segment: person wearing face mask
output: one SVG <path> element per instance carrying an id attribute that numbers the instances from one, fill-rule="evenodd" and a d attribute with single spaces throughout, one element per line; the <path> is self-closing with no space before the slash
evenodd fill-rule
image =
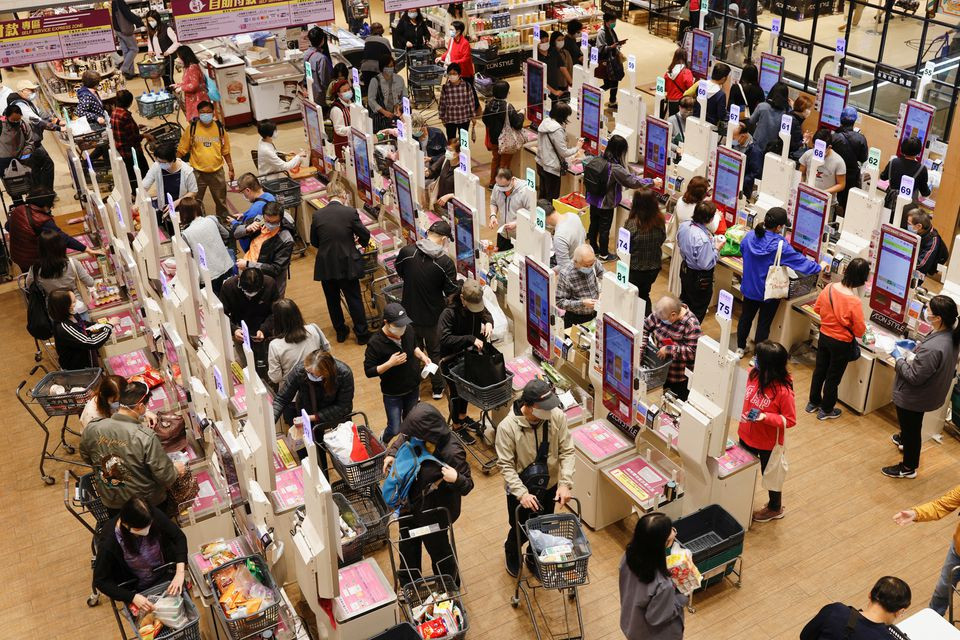
<path id="1" fill-rule="evenodd" d="M 98 351 L 110 338 L 113 328 L 112 324 L 89 324 L 80 316 L 85 307 L 78 306 L 78 297 L 69 289 L 58 289 L 47 296 L 47 306 L 51 321 L 59 366 L 60 370 L 79 370 L 98 366 L 100 361 Z"/>
<path id="2" fill-rule="evenodd" d="M 142 133 L 130 110 L 133 100 L 133 94 L 124 88 L 116 92 L 115 106 L 111 114 L 111 124 L 115 146 L 122 158 L 127 170 L 128 178 L 133 189 L 137 187 L 137 167 L 141 173 L 147 168 L 148 164 L 140 143 L 144 140 L 153 141 L 153 136 L 148 133 Z"/>
<path id="3" fill-rule="evenodd" d="M 457 63 L 451 63 L 447 68 L 447 81 L 442 85 L 439 103 L 439 116 L 445 127 L 448 140 L 459 136 L 460 130 L 469 130 L 473 118 L 480 115 L 476 91 L 471 83 L 466 82 L 462 76 L 461 66 Z"/>
<path id="4" fill-rule="evenodd" d="M 224 281 L 234 272 L 235 259 L 231 254 L 233 249 L 228 249 L 226 245 L 230 238 L 230 232 L 220 224 L 216 217 L 204 215 L 202 203 L 192 197 L 182 199 L 177 208 L 181 230 L 181 235 L 195 256 L 199 255 L 198 247 L 203 246 L 207 268 L 211 277 L 211 284 L 214 294 L 219 296 Z"/>
<path id="5" fill-rule="evenodd" d="M 417 344 L 434 360 L 439 361 L 440 353 L 438 329 L 438 320 L 446 305 L 446 297 L 458 291 L 456 265 L 447 253 L 447 248 L 453 237 L 450 225 L 444 219 L 431 224 L 425 237 L 403 247 L 396 258 L 395 269 L 403 281 L 402 304 L 409 312 Z M 443 375 L 436 373 L 431 377 L 433 400 L 442 398 L 444 383 Z"/>
<path id="6" fill-rule="evenodd" d="M 546 59 L 550 51 L 549 32 L 545 30 L 541 30 L 541 35 L 537 47 L 539 55 L 538 57 L 541 61 Z"/>
<path id="7" fill-rule="evenodd" d="M 410 9 L 403 14 L 392 29 L 393 48 L 398 49 L 421 49 L 428 48 L 430 37 L 426 21 L 421 15 L 419 9 Z"/>
<path id="8" fill-rule="evenodd" d="M 676 538 L 677 533 L 670 518 L 662 512 L 644 514 L 638 521 L 619 566 L 620 628 L 626 640 L 681 640 L 683 636 L 685 606 L 689 598 L 678 592 L 667 569 L 666 557 Z"/>
<path id="9" fill-rule="evenodd" d="M 674 393 L 679 399 L 686 401 L 689 394 L 686 371 L 694 368 L 698 340 L 702 334 L 700 322 L 691 310 L 672 294 L 668 294 L 659 299 L 644 322 L 644 332 L 658 351 L 657 356 L 662 359 L 672 358 L 664 388 Z"/>
<path id="10" fill-rule="evenodd" d="M 529 212 L 535 211 L 537 204 L 536 191 L 529 186 L 525 180 L 515 177 L 509 168 L 503 167 L 496 172 L 496 180 L 490 198 L 490 211 L 489 228 L 498 229 L 497 238 L 497 251 L 504 251 L 513 247 L 513 240 L 516 236 L 516 224 L 517 211 L 523 209 Z"/>
<path id="11" fill-rule="evenodd" d="M 895 374 L 893 390 L 893 401 L 896 408 L 900 432 L 891 437 L 894 443 L 903 451 L 901 463 L 880 469 L 884 475 L 894 478 L 915 478 L 920 461 L 922 424 L 925 412 L 935 411 L 942 407 L 950 390 L 956 374 L 958 356 L 960 352 L 960 328 L 957 305 L 953 299 L 944 295 L 937 295 L 930 300 L 924 314 L 926 322 L 932 326 L 932 330 L 916 347 L 912 353 L 906 353 L 895 346 L 890 355 L 895 359 Z"/>
<path id="12" fill-rule="evenodd" d="M 629 282 L 637 287 L 639 297 L 644 303 L 645 312 L 649 315 L 652 311 L 650 296 L 650 291 L 662 268 L 663 256 L 663 245 L 666 239 L 666 223 L 656 194 L 652 189 L 637 189 L 633 194 L 630 211 L 623 226 L 630 234 L 629 254 Z"/>
<path id="13" fill-rule="evenodd" d="M 573 19 L 568 23 L 566 36 L 564 42 L 564 47 L 569 54 L 573 65 L 583 64 L 583 53 L 581 46 L 583 23 L 577 19 Z"/>
<path id="14" fill-rule="evenodd" d="M 445 158 L 445 152 L 447 145 L 447 139 L 442 129 L 436 127 L 428 126 L 426 116 L 421 112 L 417 111 L 412 114 L 412 130 L 411 135 L 418 143 L 426 158 L 427 166 L 425 172 L 427 176 L 435 176 L 439 173 Z"/>
<path id="15" fill-rule="evenodd" d="M 201 102 L 209 102 L 210 98 L 207 92 L 206 80 L 198 58 L 190 46 L 182 45 L 175 52 L 181 62 L 184 70 L 180 83 L 174 84 L 174 88 L 182 92 L 183 96 L 183 112 L 189 123 L 199 116 L 199 106 Z"/>
<path id="16" fill-rule="evenodd" d="M 27 289 L 35 282 L 47 294 L 60 289 L 69 289 L 80 301 L 80 291 L 78 280 L 89 289 L 94 287 L 95 282 L 92 276 L 76 259 L 67 255 L 66 244 L 62 235 L 55 230 L 43 229 L 38 238 L 38 246 L 39 262 L 27 273 L 25 282 Z M 90 319 L 82 300 L 78 306 L 82 310 L 79 316 L 82 320 L 89 323 Z"/>
<path id="17" fill-rule="evenodd" d="M 563 318 L 565 328 L 588 322 L 596 317 L 595 307 L 599 297 L 599 278 L 603 275 L 603 270 L 590 244 L 582 244 L 573 251 L 573 261 L 560 268 L 557 280 L 556 307 L 565 311 Z"/>
<path id="18" fill-rule="evenodd" d="M 3 117 L 0 121 L 0 177 L 4 174 L 13 160 L 19 160 L 29 165 L 29 160 L 35 148 L 39 145 L 39 141 L 36 137 L 32 129 L 23 118 L 22 111 L 18 105 L 12 104 L 6 107 L 3 112 Z"/>
<path id="19" fill-rule="evenodd" d="M 21 80 L 17 85 L 17 92 L 12 92 L 5 98 L 0 90 L 0 106 L 15 104 L 20 107 L 23 117 L 34 129 L 41 138 L 43 131 L 63 131 L 66 124 L 65 120 L 53 114 L 44 111 L 38 103 L 38 85 L 30 80 Z"/>
<path id="20" fill-rule="evenodd" d="M 938 231 L 933 227 L 932 215 L 914 204 L 905 207 L 904 217 L 908 223 L 907 228 L 917 234 L 920 238 L 919 253 L 915 270 L 930 276 L 937 274 L 939 264 L 946 264 L 949 257 L 949 252 Z"/>
<path id="21" fill-rule="evenodd" d="M 119 395 L 127 385 L 127 380 L 121 376 L 107 374 L 102 376 L 95 395 L 88 400 L 79 419 L 82 428 L 86 428 L 92 421 L 110 417 L 119 407 Z"/>
<path id="22" fill-rule="evenodd" d="M 52 214 L 55 194 L 42 186 L 36 184 L 30 191 L 25 201 L 11 209 L 5 227 L 9 235 L 10 257 L 23 273 L 27 273 L 40 259 L 38 241 L 40 234 L 46 230 L 54 231 L 62 237 L 67 249 L 97 255 L 103 255 L 102 249 L 89 249 L 82 243 L 59 228 Z"/>
<path id="23" fill-rule="evenodd" d="M 190 122 L 188 129 L 181 137 L 177 155 L 182 158 L 189 156 L 189 160 L 195 171 L 199 189 L 196 197 L 202 201 L 208 188 L 216 206 L 216 215 L 225 226 L 229 221 L 229 213 L 226 200 L 227 184 L 224 174 L 224 164 L 227 168 L 229 181 L 233 181 L 235 177 L 229 137 L 222 123 L 215 118 L 213 104 L 207 100 L 198 104 L 198 117 Z"/>
<path id="24" fill-rule="evenodd" d="M 695 206 L 692 219 L 680 224 L 677 234 L 677 248 L 682 261 L 680 268 L 681 299 L 690 309 L 701 323 L 705 317 L 712 297 L 714 283 L 714 270 L 719 257 L 717 245 L 713 234 L 707 227 L 716 214 L 716 205 L 710 201 L 701 201 Z"/>
<path id="25" fill-rule="evenodd" d="M 753 136 L 753 142 L 746 153 L 746 164 L 743 188 L 743 193 L 749 195 L 753 193 L 754 181 L 761 177 L 766 150 L 769 144 L 778 139 L 782 118 L 789 110 L 788 87 L 784 82 L 777 82 L 770 88 L 766 100 L 758 105 L 753 111 L 747 123 L 747 128 Z"/>
<path id="26" fill-rule="evenodd" d="M 420 369 L 418 361 L 425 367 L 433 364 L 428 355 L 417 346 L 414 332 L 408 330 L 412 320 L 400 303 L 388 303 L 384 311 L 384 323 L 382 330 L 371 335 L 367 344 L 364 359 L 364 371 L 367 378 L 380 378 L 380 384 L 387 421 L 386 427 L 380 438 L 382 442 L 388 443 L 396 433 L 401 422 L 419 401 Z"/>
<path id="27" fill-rule="evenodd" d="M 270 343 L 268 355 L 268 379 L 275 385 L 279 385 L 308 354 L 318 350 L 329 351 L 331 346 L 321 329 L 314 323 L 306 324 L 297 303 L 290 299 L 281 299 L 274 303 L 273 310 L 274 339 Z"/>
<path id="28" fill-rule="evenodd" d="M 569 52 L 565 47 L 565 34 L 561 31 L 553 31 L 550 35 L 548 51 L 546 58 L 547 72 L 547 87 L 553 100 L 570 101 L 570 87 L 572 83 L 572 74 L 573 62 Z"/>
<path id="29" fill-rule="evenodd" d="M 431 560 L 433 575 L 448 575 L 457 586 L 461 583 L 458 568 L 446 529 L 458 520 L 461 513 L 461 501 L 474 487 L 471 471 L 463 446 L 452 434 L 442 414 L 430 404 L 418 403 L 400 425 L 398 435 L 387 450 L 384 460 L 385 475 L 392 466 L 400 446 L 412 438 L 417 438 L 423 442 L 426 450 L 440 461 L 440 465 L 428 462 L 422 465 L 413 481 L 408 494 L 408 500 L 400 510 L 400 532 L 399 553 L 403 561 L 398 577 L 402 586 L 422 578 L 422 547 L 426 548 Z M 438 524 L 445 530 L 417 537 L 410 537 L 409 531 Z"/>
<path id="30" fill-rule="evenodd" d="M 350 72 L 347 65 L 343 62 L 339 62 L 333 66 L 329 83 L 325 86 L 325 107 L 323 110 L 325 117 L 329 117 L 330 109 L 339 98 L 340 81 L 345 81 L 350 82 Z"/>
<path id="31" fill-rule="evenodd" d="M 281 158 L 274 143 L 277 126 L 274 122 L 267 120 L 258 123 L 257 128 L 261 139 L 258 145 L 257 156 L 257 171 L 259 175 L 264 176 L 271 174 L 284 173 L 297 170 L 306 159 L 306 152 L 301 148 L 297 154 L 288 153 L 283 155 L 289 159 Z"/>
<path id="32" fill-rule="evenodd" d="M 367 105 L 373 121 L 373 129 L 375 133 L 395 126 L 397 117 L 402 113 L 402 99 L 407 96 L 407 90 L 403 78 L 395 72 L 395 62 L 392 55 L 386 55 L 380 61 L 380 73 L 370 80 L 367 95 Z"/>
<path id="33" fill-rule="evenodd" d="M 458 135 L 448 139 L 448 145 L 445 151 L 444 159 L 439 172 L 436 176 L 437 185 L 436 189 L 436 200 L 434 204 L 434 210 L 445 215 L 447 202 L 455 196 L 455 184 L 454 171 L 459 165 L 460 143 Z"/>
<path id="34" fill-rule="evenodd" d="M 115 514 L 129 499 L 138 497 L 166 512 L 168 490 L 185 470 L 182 462 L 173 463 L 164 450 L 157 434 L 145 422 L 150 389 L 143 382 L 129 382 L 119 395 L 119 406 L 110 417 L 92 421 L 83 431 L 78 450 L 82 460 L 95 469 L 94 475 L 97 492 L 106 508 Z"/>
<path id="35" fill-rule="evenodd" d="M 230 321 L 235 341 L 239 344 L 243 340 L 241 321 L 245 322 L 252 340 L 262 340 L 273 334 L 273 304 L 280 299 L 275 281 L 272 277 L 265 275 L 257 268 L 252 267 L 242 271 L 239 275 L 228 278 L 221 289 L 220 297 L 226 316 Z"/>
<path id="36" fill-rule="evenodd" d="M 172 142 L 162 142 L 156 146 L 153 152 L 155 160 L 143 178 L 142 187 L 149 192 L 155 186 L 157 201 L 164 203 L 161 209 L 161 215 L 167 216 L 166 194 L 173 198 L 175 208 L 179 207 L 180 203 L 187 198 L 194 198 L 199 191 L 195 171 L 191 165 L 177 157 L 177 146 Z"/>
<path id="37" fill-rule="evenodd" d="M 351 124 L 350 105 L 354 100 L 353 88 L 346 78 L 333 83 L 333 93 L 338 97 L 331 107 L 329 116 L 331 121 L 333 133 L 332 139 L 336 157 L 341 163 L 345 161 L 345 154 L 348 149 Z"/>
<path id="38" fill-rule="evenodd" d="M 507 146 L 501 149 L 499 144 L 502 133 L 506 130 L 513 130 L 518 133 L 523 127 L 524 115 L 513 107 L 507 99 L 509 92 L 509 84 L 505 81 L 499 80 L 492 83 L 492 99 L 487 100 L 483 111 L 482 120 L 486 130 L 485 145 L 491 152 L 490 175 L 488 188 L 494 188 L 497 174 L 501 169 L 509 169 L 514 152 L 508 152 Z"/>
<path id="39" fill-rule="evenodd" d="M 673 138 L 671 142 L 671 151 L 676 158 L 680 156 L 685 137 L 685 127 L 688 119 L 692 114 L 696 100 L 691 96 L 682 96 L 677 103 L 677 112 L 670 116 L 669 121 L 673 134 Z"/>
<path id="40" fill-rule="evenodd" d="M 814 103 L 814 99 L 810 96 L 806 94 L 800 94 L 793 102 L 790 114 L 792 119 L 791 138 L 788 154 L 791 159 L 798 161 L 803 154 L 808 148 L 805 142 L 803 124 L 810 115 L 812 111 Z"/>
<path id="41" fill-rule="evenodd" d="M 862 258 L 856 258 L 847 265 L 840 283 L 831 283 L 821 291 L 814 305 L 814 311 L 820 316 L 820 335 L 817 347 L 816 363 L 812 377 L 808 402 L 804 410 L 808 413 L 816 413 L 819 421 L 838 418 L 842 412 L 836 405 L 839 384 L 850 360 L 855 341 L 862 337 L 866 330 L 860 295 L 857 290 L 867 282 L 870 272 L 870 264 Z"/>
<path id="42" fill-rule="evenodd" d="M 282 415 L 291 426 L 295 418 L 299 417 L 302 411 L 306 411 L 313 427 L 315 441 L 322 442 L 323 434 L 327 428 L 336 426 L 353 412 L 355 388 L 354 374 L 348 365 L 332 356 L 327 342 L 326 348 L 318 348 L 309 352 L 295 364 L 282 380 L 273 402 L 273 417 L 276 422 Z M 328 468 L 325 447 L 317 447 L 320 465 L 326 474 Z"/>
<path id="43" fill-rule="evenodd" d="M 75 118 L 85 117 L 88 123 L 94 130 L 102 129 L 106 122 L 106 112 L 104 104 L 99 94 L 99 87 L 102 80 L 101 74 L 89 69 L 81 75 L 81 86 L 76 90 L 77 106 L 75 110 Z"/>
<path id="44" fill-rule="evenodd" d="M 509 529 L 504 545 L 506 568 L 509 575 L 516 577 L 519 571 L 521 549 L 518 545 L 517 533 L 519 529 L 521 545 L 527 541 L 521 526 L 532 516 L 553 513 L 556 505 L 565 506 L 572 496 L 575 459 L 575 451 L 561 403 L 553 386 L 545 380 L 535 378 L 525 385 L 520 399 L 515 402 L 510 412 L 500 423 L 496 431 L 496 448 L 499 468 L 505 484 Z"/>
<path id="45" fill-rule="evenodd" d="M 166 564 L 175 563 L 174 575 L 163 594 L 174 596 L 182 594 L 186 575 L 187 539 L 183 531 L 159 509 L 150 505 L 140 497 L 134 497 L 123 504 L 116 517 L 105 524 L 98 541 L 93 580 L 95 588 L 115 601 L 138 607 L 141 612 L 151 612 L 155 605 L 141 592 L 166 580 L 166 573 L 158 570 Z"/>
<path id="46" fill-rule="evenodd" d="M 710 79 L 706 84 L 707 101 L 705 118 L 707 122 L 716 126 L 727 118 L 727 100 L 725 90 L 729 81 L 731 69 L 726 63 L 718 62 L 712 68 Z M 685 94 L 696 96 L 699 83 L 690 87 Z M 694 115 L 700 118 L 700 105 L 697 101 L 694 107 Z"/>
<path id="47" fill-rule="evenodd" d="M 543 209 L 546 214 L 547 229 L 551 237 L 553 257 L 552 262 L 558 271 L 573 261 L 574 257 L 574 252 L 578 247 L 586 242 L 586 231 L 578 214 L 573 212 L 563 213 L 554 209 L 551 201 L 545 198 L 537 200 L 537 207 Z"/>
<path id="48" fill-rule="evenodd" d="M 165 22 L 156 10 L 150 9 L 145 16 L 145 23 L 147 31 L 147 44 L 148 54 L 152 57 L 163 57 L 164 59 L 161 75 L 162 87 L 169 87 L 174 84 L 173 77 L 173 64 L 176 53 L 180 46 L 176 33 L 171 22 Z"/>
<path id="49" fill-rule="evenodd" d="M 608 105 L 611 109 L 617 108 L 617 93 L 620 82 L 625 76 L 621 47 L 623 43 L 615 32 L 617 14 L 609 11 L 603 11 L 603 26 L 597 35 L 596 45 L 598 49 L 598 58 L 605 71 L 601 89 L 610 89 L 610 97 Z"/>
<path id="50" fill-rule="evenodd" d="M 250 238 L 250 244 L 243 257 L 237 261 L 237 266 L 241 271 L 250 268 L 259 269 L 266 276 L 271 277 L 275 280 L 279 297 L 284 298 L 289 266 L 294 248 L 293 223 L 284 214 L 282 206 L 277 202 L 269 202 L 264 205 L 262 218 L 255 219 L 247 225 L 239 224 L 234 229 L 235 239 Z"/>
<path id="51" fill-rule="evenodd" d="M 572 113 L 570 105 L 565 102 L 556 102 L 551 107 L 549 117 L 544 118 L 537 131 L 538 137 L 536 159 L 538 178 L 538 193 L 540 197 L 552 200 L 560 197 L 562 171 L 561 159 L 568 163 L 580 152 L 583 144 L 583 138 L 579 138 L 576 145 L 569 146 L 567 140 L 566 125 Z"/>
<path id="52" fill-rule="evenodd" d="M 442 62 L 448 65 L 455 64 L 459 66 L 461 78 L 472 85 L 475 74 L 470 41 L 465 34 L 466 26 L 461 20 L 454 20 L 451 24 L 448 34 L 447 53 Z"/>
<path id="53" fill-rule="evenodd" d="M 365 38 L 362 54 L 362 60 L 359 71 L 362 94 L 368 94 L 368 88 L 371 81 L 382 70 L 382 60 L 387 57 L 392 57 L 392 47 L 390 41 L 384 37 L 384 26 L 378 22 L 373 22 L 370 26 L 370 35 Z"/>

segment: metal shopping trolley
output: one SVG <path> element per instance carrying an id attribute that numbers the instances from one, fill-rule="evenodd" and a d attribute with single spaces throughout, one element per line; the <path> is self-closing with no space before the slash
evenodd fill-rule
<path id="1" fill-rule="evenodd" d="M 79 437 L 79 433 L 68 426 L 69 417 L 73 415 L 80 416 L 86 403 L 94 394 L 102 376 L 102 370 L 98 368 L 50 372 L 42 365 L 38 364 L 32 368 L 26 379 L 20 382 L 16 389 L 16 395 L 19 402 L 33 418 L 44 433 L 44 441 L 39 464 L 41 478 L 48 485 L 54 485 L 55 479 L 44 471 L 44 463 L 49 460 L 87 466 L 78 460 L 57 457 L 61 447 L 69 454 L 74 454 L 77 450 L 64 439 L 67 432 Z M 59 441 L 53 451 L 49 450 L 50 430 L 47 423 L 54 417 L 63 417 Z M 29 391 L 25 397 L 22 391 L 39 370 L 45 374 Z M 47 417 L 42 420 L 33 407 L 39 407 Z M 54 387 L 59 385 L 63 391 Z"/>
<path id="2" fill-rule="evenodd" d="M 293 223 L 294 253 L 301 257 L 306 253 L 307 246 L 305 241 L 299 233 L 299 220 L 302 198 L 300 184 L 297 180 L 292 179 L 286 172 L 276 172 L 259 176 L 258 178 L 264 191 L 272 194 L 290 217 Z"/>
<path id="3" fill-rule="evenodd" d="M 95 486 L 93 472 L 80 476 L 68 469 L 64 474 L 64 504 L 66 508 L 91 534 L 91 569 L 95 563 L 97 552 L 97 543 L 104 526 L 110 519 L 110 514 L 100 498 Z M 98 605 L 100 594 L 94 586 L 87 600 L 87 605 L 91 607 Z M 87 516 L 92 516 L 94 520 L 92 524 Z"/>
<path id="4" fill-rule="evenodd" d="M 170 612 L 176 619 L 176 628 L 164 624 L 154 635 L 146 635 L 156 640 L 201 640 L 199 625 L 200 615 L 196 605 L 192 602 L 186 582 L 180 594 L 180 605 L 174 605 L 178 611 L 174 614 Z M 122 640 L 143 640 L 146 632 L 142 627 L 148 618 L 144 612 L 138 611 L 134 605 L 118 602 L 111 599 L 112 607 Z M 139 592 L 155 604 L 162 598 L 170 583 L 170 579 L 164 579 L 156 584 Z M 170 563 L 153 570 L 156 576 L 171 576 L 174 564 Z M 136 580 L 132 580 L 120 585 L 126 588 L 136 589 Z M 128 636 L 124 621 L 132 628 L 133 634 Z M 163 605 L 170 605 L 165 601 Z"/>
<path id="5" fill-rule="evenodd" d="M 387 303 L 402 303 L 402 295 L 403 283 L 398 274 L 389 274 L 372 280 L 369 285 L 370 298 L 366 304 L 367 322 L 371 331 L 379 329 L 383 323 L 383 316 Z"/>
<path id="6" fill-rule="evenodd" d="M 488 387 L 480 387 L 465 378 L 465 364 L 462 357 L 455 356 L 448 366 L 441 363 L 441 368 L 456 391 L 457 396 L 468 403 L 480 409 L 481 413 L 475 431 L 479 440 L 476 444 L 468 444 L 457 431 L 453 430 L 454 434 L 468 452 L 480 463 L 482 472 L 488 475 L 497 463 L 497 457 L 493 449 L 494 443 L 486 439 L 487 426 L 495 430 L 495 424 L 490 414 L 494 410 L 511 402 L 513 398 L 513 373 L 508 370 L 504 380 Z M 479 450 L 479 441 L 483 441 L 490 453 Z M 451 400 L 450 422 L 454 419 Z"/>
<path id="7" fill-rule="evenodd" d="M 523 538 L 529 538 L 532 530 L 570 540 L 569 550 L 562 551 L 563 557 L 555 559 L 540 558 L 542 549 L 537 550 L 531 542 L 519 567 L 515 592 L 510 605 L 519 608 L 521 593 L 526 604 L 537 639 L 542 640 L 537 614 L 542 618 L 550 638 L 554 640 L 571 640 L 583 638 L 584 633 L 578 587 L 588 583 L 588 563 L 591 553 L 590 545 L 584 533 L 580 519 L 580 502 L 575 498 L 570 499 L 576 505 L 575 513 L 547 514 L 530 518 L 516 531 L 518 550 L 522 550 Z M 562 609 L 563 635 L 554 634 L 551 630 L 547 615 L 536 593 L 538 589 L 560 591 L 560 605 Z M 576 627 L 571 628 L 573 616 L 570 608 L 576 609 Z M 524 578 L 524 568 L 530 571 L 532 577 Z M 516 507 L 516 516 L 519 522 L 521 505 Z"/>
<path id="8" fill-rule="evenodd" d="M 410 58 L 408 68 L 408 82 L 412 107 L 416 109 L 425 109 L 437 103 L 436 88 L 442 84 L 445 69 L 443 65 L 416 62 Z"/>
<path id="9" fill-rule="evenodd" d="M 153 141 L 145 143 L 145 147 L 151 158 L 155 160 L 155 150 L 158 145 L 164 143 L 171 143 L 175 145 L 179 144 L 183 130 L 182 126 L 175 122 L 166 122 L 156 127 L 149 129 L 145 132 L 153 137 Z M 145 172 L 145 167 L 140 169 Z"/>

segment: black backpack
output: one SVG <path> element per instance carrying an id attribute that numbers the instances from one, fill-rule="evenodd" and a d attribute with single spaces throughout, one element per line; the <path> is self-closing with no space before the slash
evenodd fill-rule
<path id="1" fill-rule="evenodd" d="M 602 196 L 606 194 L 609 186 L 610 172 L 610 165 L 607 160 L 599 156 L 595 156 L 588 159 L 583 165 L 583 176 L 584 186 L 587 194 L 597 196 Z"/>
<path id="2" fill-rule="evenodd" d="M 53 326 L 47 310 L 46 294 L 39 284 L 36 266 L 30 269 L 34 280 L 27 289 L 27 330 L 32 337 L 38 340 L 45 340 L 53 337 Z"/>

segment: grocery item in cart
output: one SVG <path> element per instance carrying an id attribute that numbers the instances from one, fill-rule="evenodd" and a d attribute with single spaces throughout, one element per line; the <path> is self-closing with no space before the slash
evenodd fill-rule
<path id="1" fill-rule="evenodd" d="M 245 618 L 276 603 L 274 590 L 264 584 L 265 579 L 258 564 L 249 561 L 237 564 L 214 575 L 214 582 L 218 595 L 218 602 L 229 620 Z"/>
<path id="2" fill-rule="evenodd" d="M 421 606 L 414 607 L 411 612 L 414 623 L 421 638 L 428 640 L 440 639 L 455 635 L 465 628 L 465 620 L 459 603 L 448 594 L 431 593 Z"/>
<path id="3" fill-rule="evenodd" d="M 368 459 L 370 455 L 359 436 L 356 424 L 352 422 L 344 422 L 324 434 L 324 445 L 341 461 L 345 463 L 361 462 Z"/>
<path id="4" fill-rule="evenodd" d="M 667 566 L 670 576 L 679 592 L 685 595 L 689 595 L 701 585 L 702 577 L 695 564 L 690 550 L 685 548 L 675 541 L 667 558 Z"/>

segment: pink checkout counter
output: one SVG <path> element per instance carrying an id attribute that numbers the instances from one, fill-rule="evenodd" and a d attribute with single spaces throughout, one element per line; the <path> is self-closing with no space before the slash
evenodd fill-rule
<path id="1" fill-rule="evenodd" d="M 575 473 L 577 493 L 581 508 L 581 519 L 595 531 L 628 517 L 632 510 L 628 498 L 610 482 L 601 469 L 609 464 L 624 461 L 636 452 L 634 443 L 630 441 L 606 420 L 595 420 L 570 431 L 575 449 Z"/>
<path id="2" fill-rule="evenodd" d="M 340 594 L 333 602 L 333 616 L 337 624 L 332 637 L 336 640 L 340 638 L 370 638 L 396 625 L 396 609 L 397 597 L 390 582 L 383 573 L 374 558 L 367 558 L 339 569 L 339 584 Z"/>

